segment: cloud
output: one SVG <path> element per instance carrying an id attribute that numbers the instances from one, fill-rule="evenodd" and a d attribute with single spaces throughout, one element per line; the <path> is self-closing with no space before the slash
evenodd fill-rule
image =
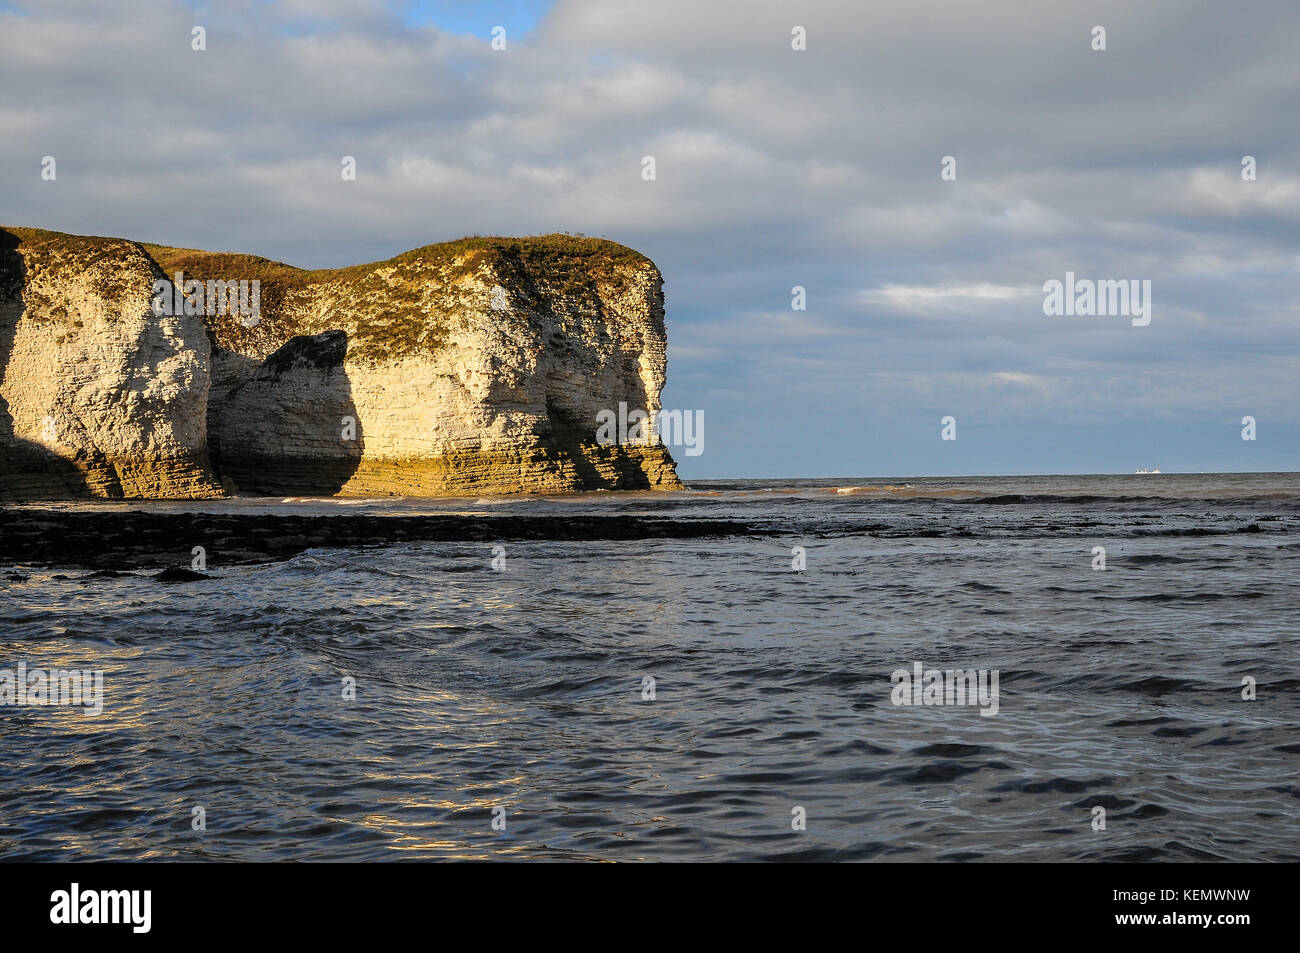
<path id="1" fill-rule="evenodd" d="M 869 304 L 882 304 L 887 307 L 915 314 L 933 313 L 937 311 L 950 312 L 956 309 L 968 309 L 973 305 L 995 302 L 1003 302 L 1039 293 L 1039 289 L 1022 286 L 998 285 L 985 282 L 979 284 L 934 286 L 888 284 L 880 288 L 862 292 L 862 299 Z"/>

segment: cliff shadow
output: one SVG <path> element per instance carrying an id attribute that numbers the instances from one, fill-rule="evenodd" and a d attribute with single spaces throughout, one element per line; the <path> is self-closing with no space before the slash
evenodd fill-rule
<path id="1" fill-rule="evenodd" d="M 346 331 L 332 330 L 319 334 L 293 337 L 260 364 L 246 380 L 230 389 L 216 408 L 210 408 L 209 448 L 213 466 L 219 477 L 239 492 L 265 495 L 336 496 L 358 471 L 364 450 L 364 436 L 344 364 L 348 342 Z"/>
<path id="2" fill-rule="evenodd" d="M 596 422 L 587 423 L 549 397 L 546 402 L 549 431 L 540 438 L 539 442 L 549 455 L 572 464 L 582 490 L 634 490 L 651 488 L 650 480 L 641 464 L 639 452 L 647 448 L 618 445 L 601 446 L 595 440 Z M 605 472 L 595 464 L 594 459 L 598 459 L 607 466 Z"/>
<path id="3" fill-rule="evenodd" d="M 40 443 L 18 436 L 8 402 L 0 392 L 0 500 L 41 500 L 91 496 L 85 473 L 76 464 Z M 18 249 L 21 239 L 12 232 L 0 227 L 0 386 L 6 381 L 19 327 L 25 314 L 25 302 L 22 294 L 27 278 L 26 264 Z M 52 415 L 47 418 L 51 429 L 51 442 L 57 442 L 57 423 Z M 53 373 L 58 370 L 46 368 L 46 372 Z"/>

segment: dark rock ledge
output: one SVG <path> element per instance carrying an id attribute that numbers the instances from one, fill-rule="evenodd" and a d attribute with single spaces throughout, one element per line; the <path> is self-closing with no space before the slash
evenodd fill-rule
<path id="1" fill-rule="evenodd" d="M 0 509 L 0 566 L 35 566 L 105 570 L 124 570 L 190 566 L 192 547 L 204 546 L 208 569 L 288 559 L 310 548 L 348 548 L 418 541 L 472 542 L 492 543 L 526 540 L 580 541 L 739 536 L 756 533 L 747 524 L 733 521 L 658 518 L 630 516 L 477 516 L 443 515 L 412 516 L 153 513 L 136 510 L 79 512 L 27 507 Z"/>

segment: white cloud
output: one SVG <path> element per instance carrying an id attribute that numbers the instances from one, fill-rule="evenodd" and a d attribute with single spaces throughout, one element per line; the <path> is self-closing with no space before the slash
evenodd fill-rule
<path id="1" fill-rule="evenodd" d="M 973 303 L 1003 302 L 1042 293 L 1039 289 L 1026 286 L 1001 285 L 984 282 L 975 284 L 934 286 L 889 284 L 861 293 L 862 301 L 872 305 L 883 305 L 896 310 L 917 314 L 948 312 L 968 306 Z"/>

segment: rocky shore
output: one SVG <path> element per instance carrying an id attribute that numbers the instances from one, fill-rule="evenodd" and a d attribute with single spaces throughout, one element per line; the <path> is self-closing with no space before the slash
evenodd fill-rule
<path id="1" fill-rule="evenodd" d="M 738 536 L 754 532 L 748 525 L 736 521 L 677 519 L 629 516 L 488 516 L 436 515 L 418 516 L 230 514 L 130 510 L 85 512 L 41 507 L 0 507 L 0 565 L 119 571 L 146 569 L 186 570 L 192 565 L 193 547 L 203 546 L 206 567 L 219 572 L 221 567 L 286 560 L 310 548 L 362 547 L 421 541 L 495 544 L 523 540 L 581 541 Z"/>

